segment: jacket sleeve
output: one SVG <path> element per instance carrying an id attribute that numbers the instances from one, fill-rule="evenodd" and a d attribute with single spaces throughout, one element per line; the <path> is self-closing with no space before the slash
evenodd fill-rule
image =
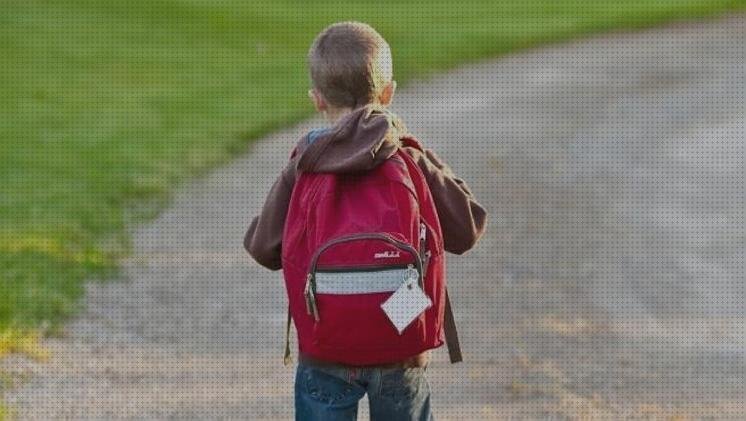
<path id="1" fill-rule="evenodd" d="M 281 255 L 281 246 L 284 227 L 290 200 L 295 181 L 296 172 L 295 167 L 297 163 L 296 155 L 297 147 L 291 154 L 291 158 L 272 186 L 259 215 L 252 220 L 244 238 L 244 249 L 261 265 L 272 270 L 278 270 L 282 268 Z"/>
<path id="2" fill-rule="evenodd" d="M 443 235 L 445 251 L 460 255 L 471 249 L 483 234 L 486 223 L 486 211 L 478 202 L 464 181 L 456 176 L 448 165 L 443 162 L 432 150 L 425 148 L 423 152 L 411 147 L 403 148 L 415 161 L 424 173 L 437 209 Z"/>

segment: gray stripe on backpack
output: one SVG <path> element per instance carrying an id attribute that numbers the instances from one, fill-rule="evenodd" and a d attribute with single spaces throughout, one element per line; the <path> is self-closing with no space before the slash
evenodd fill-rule
<path id="1" fill-rule="evenodd" d="M 316 272 L 314 277 L 316 294 L 360 294 L 371 293 L 392 292 L 398 289 L 407 278 L 411 269 L 403 268 L 394 268 L 394 269 L 370 271 L 330 272 Z"/>

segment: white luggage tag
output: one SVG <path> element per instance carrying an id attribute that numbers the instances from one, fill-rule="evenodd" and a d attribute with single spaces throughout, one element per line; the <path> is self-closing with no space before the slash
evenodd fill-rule
<path id="1" fill-rule="evenodd" d="M 407 279 L 381 306 L 383 310 L 401 335 L 405 328 L 413 321 L 424 311 L 432 306 L 432 302 L 418 284 L 418 276 L 416 270 L 412 269 Z"/>

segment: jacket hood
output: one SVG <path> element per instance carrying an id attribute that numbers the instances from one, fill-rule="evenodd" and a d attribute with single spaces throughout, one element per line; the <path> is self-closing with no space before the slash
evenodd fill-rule
<path id="1" fill-rule="evenodd" d="M 371 106 L 367 106 L 351 111 L 332 127 L 323 131 L 309 145 L 310 139 L 306 135 L 301 141 L 300 155 L 296 167 L 298 171 L 333 173 L 346 173 L 367 171 L 377 166 L 393 155 L 401 145 L 399 138 L 405 134 L 404 126 L 395 115 L 384 109 Z"/>

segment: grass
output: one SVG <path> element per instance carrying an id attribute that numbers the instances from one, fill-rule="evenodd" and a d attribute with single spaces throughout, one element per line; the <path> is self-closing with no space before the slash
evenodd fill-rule
<path id="1" fill-rule="evenodd" d="M 0 332 L 0 358 L 6 355 L 14 353 L 18 353 L 26 355 L 39 361 L 45 361 L 49 356 L 48 351 L 39 344 L 39 332 L 36 330 L 25 330 L 10 328 Z"/>
<path id="2" fill-rule="evenodd" d="M 1 402 L 0 403 L 0 421 L 4 421 L 11 418 L 11 410 Z"/>
<path id="3" fill-rule="evenodd" d="M 394 52 L 396 78 L 400 83 L 457 65 L 547 42 L 617 28 L 639 28 L 670 20 L 707 16 L 730 9 L 744 9 L 745 1 L 707 0 L 600 0 L 444 1 L 421 2 L 379 1 L 323 2 L 208 0 L 55 1 L 5 0 L 0 15 L 0 133 L 0 329 L 11 341 L 24 342 L 19 332 L 29 328 L 51 330 L 79 308 L 84 280 L 114 275 L 117 260 L 128 251 L 127 225 L 152 217 L 167 201 L 175 185 L 246 150 L 251 139 L 311 114 L 305 93 L 308 87 L 304 58 L 307 47 L 318 30 L 334 21 L 354 19 L 372 23 L 389 40 Z"/>

